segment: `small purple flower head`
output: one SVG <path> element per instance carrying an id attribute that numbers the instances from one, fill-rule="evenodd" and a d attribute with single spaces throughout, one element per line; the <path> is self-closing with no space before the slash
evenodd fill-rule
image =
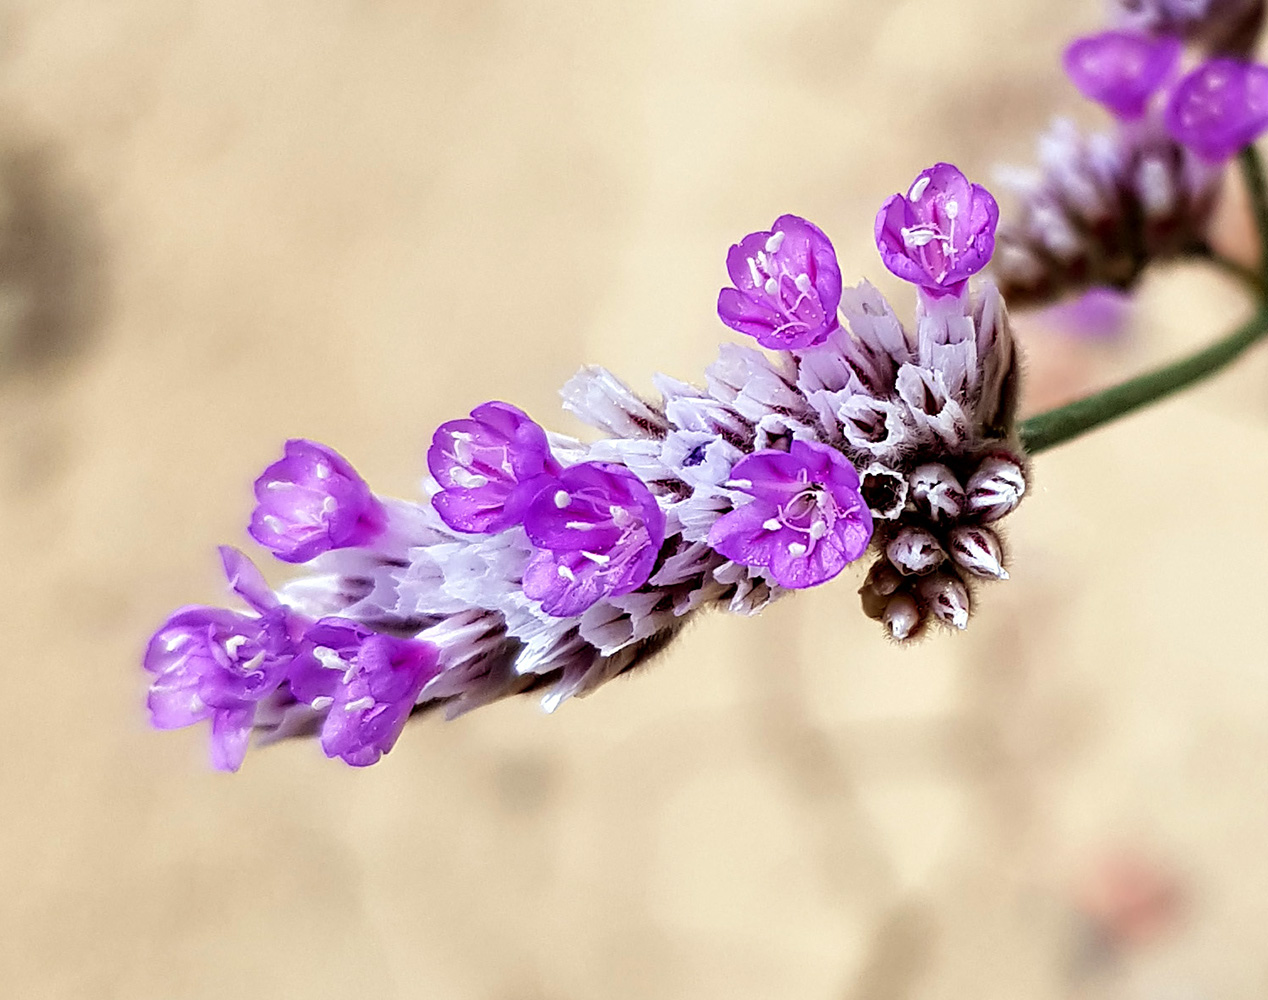
<path id="1" fill-rule="evenodd" d="M 1067 76 L 1085 96 L 1105 106 L 1121 120 L 1134 120 L 1143 116 L 1150 99 L 1166 81 L 1176 64 L 1182 49 L 1182 42 L 1176 38 L 1154 37 L 1131 31 L 1108 31 L 1095 35 L 1077 39 L 1065 49 L 1063 61 Z"/>
<path id="2" fill-rule="evenodd" d="M 891 272 L 935 295 L 959 294 L 968 278 L 985 267 L 993 254 L 999 207 L 991 194 L 980 185 L 972 184 L 954 165 L 939 163 L 919 174 L 906 195 L 896 194 L 885 201 L 875 220 L 875 237 L 884 264 Z"/>
<path id="3" fill-rule="evenodd" d="M 544 430 L 522 411 L 508 403 L 493 401 L 474 408 L 469 419 L 452 420 L 438 427 L 427 456 L 429 470 L 442 489 L 432 499 L 433 506 L 445 523 L 455 530 L 472 533 L 495 534 L 521 522 L 531 500 L 560 470 L 551 453 Z"/>
<path id="4" fill-rule="evenodd" d="M 153 677 L 147 700 L 153 726 L 162 729 L 180 728 L 208 719 L 212 722 L 211 757 L 214 768 L 235 772 L 242 763 L 258 703 L 278 688 L 295 653 L 302 621 L 277 601 L 253 565 L 237 550 L 221 549 L 232 587 L 260 614 L 248 615 L 221 608 L 194 606 L 181 609 L 168 618 L 149 641 L 142 665 Z"/>
<path id="5" fill-rule="evenodd" d="M 297 659 L 291 671 L 291 690 L 296 699 L 327 713 L 321 731 L 321 745 L 328 757 L 339 757 L 352 766 L 367 766 L 375 763 L 394 746 L 424 686 L 439 673 L 439 649 L 429 642 L 382 635 L 345 618 L 322 618 L 304 633 L 305 654 Z"/>
<path id="6" fill-rule="evenodd" d="M 1253 142 L 1268 126 L 1268 67 L 1229 59 L 1214 59 L 1205 63 L 1183 78 L 1174 91 L 1165 111 L 1165 126 L 1173 138 L 1207 161 L 1222 162 Z"/>
<path id="7" fill-rule="evenodd" d="M 708 535 L 710 546 L 740 565 L 766 567 L 780 586 L 793 589 L 811 587 L 832 579 L 849 563 L 859 558 L 868 547 L 873 528 L 871 513 L 859 492 L 860 481 L 856 470 L 843 455 L 831 447 L 815 442 L 793 441 L 789 453 L 773 450 L 759 451 L 739 461 L 732 470 L 731 486 L 749 495 L 754 499 L 717 519 Z"/>
<path id="8" fill-rule="evenodd" d="M 562 470 L 557 480 L 532 501 L 523 522 L 530 541 L 540 550 L 530 559 L 523 576 L 524 594 L 541 602 L 546 613 L 564 618 L 578 615 L 602 598 L 630 593 L 647 582 L 665 535 L 665 518 L 654 496 L 637 476 L 621 465 L 587 461 Z"/>
<path id="9" fill-rule="evenodd" d="M 381 535 L 387 522 L 384 507 L 372 494 L 367 484 L 340 454 L 316 442 L 296 438 L 285 443 L 283 458 L 266 468 L 253 486 L 257 502 L 248 530 L 251 536 L 280 560 L 291 563 L 306 562 L 329 550 L 368 545 Z"/>
<path id="10" fill-rule="evenodd" d="M 802 349 L 822 343 L 838 326 L 837 312 L 842 292 L 841 274 L 832 244 L 820 229 L 800 217 L 785 214 L 776 220 L 770 231 L 752 233 L 730 248 L 727 258 L 727 269 L 734 286 L 721 289 L 717 307 L 720 318 L 729 327 L 757 339 L 763 347 L 786 350 Z"/>

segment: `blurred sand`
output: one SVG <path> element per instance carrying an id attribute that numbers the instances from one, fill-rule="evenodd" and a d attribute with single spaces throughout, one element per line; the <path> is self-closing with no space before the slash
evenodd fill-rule
<path id="1" fill-rule="evenodd" d="M 1261 352 L 1215 383 L 1038 460 L 1035 495 L 1010 522 L 1014 580 L 986 590 L 972 630 L 899 652 L 857 611 L 857 573 L 750 620 L 708 617 L 651 671 L 545 718 L 529 700 L 411 728 L 383 765 L 355 772 L 300 743 L 253 755 L 235 778 L 207 771 L 203 732 L 148 732 L 138 649 L 174 605 L 220 599 L 213 544 L 244 541 L 250 481 L 289 435 L 335 445 L 382 491 L 412 496 L 432 427 L 486 398 L 510 398 L 564 430 L 554 391 L 581 362 L 603 363 L 644 388 L 655 370 L 697 379 L 724 334 L 712 312 L 726 245 L 786 210 L 808 215 L 834 236 L 846 275 L 885 281 L 869 235 L 877 204 L 936 158 L 985 178 L 996 160 L 1027 161 L 1035 128 L 1078 103 L 1056 68 L 1063 39 L 1097 24 L 1097 3 L 643 0 L 639 3 L 167 0 L 8 0 L 0 5 L 0 186 L 22 221 L 9 290 L 0 289 L 0 492 L 10 693 L 0 777 L 0 997 L 156 1000 L 267 996 L 569 1000 L 678 997 L 879 1000 L 1090 996 L 1252 998 L 1268 990 L 1268 660 L 1261 633 L 1268 540 L 1268 358 Z M 1196 345 L 1238 318 L 1245 305 L 1224 280 L 1195 272 L 1152 278 L 1132 342 L 1114 349 L 1039 343 L 1031 368 L 1042 393 L 1066 396 Z M 1184 883 L 1186 922 L 1115 966 L 1088 968 L 1072 900 L 1099 858 L 1122 849 L 1148 857 Z"/>

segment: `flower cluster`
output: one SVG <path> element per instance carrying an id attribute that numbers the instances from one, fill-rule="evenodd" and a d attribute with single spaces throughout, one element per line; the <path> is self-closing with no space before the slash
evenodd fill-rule
<path id="1" fill-rule="evenodd" d="M 1059 120 L 1039 144 L 1040 171 L 1007 171 L 1002 178 L 1020 196 L 1019 212 L 999 233 L 1000 251 L 993 264 L 1002 290 L 1013 305 L 1046 302 L 1068 291 L 1098 286 L 1129 288 L 1149 263 L 1201 250 L 1226 161 L 1268 129 L 1268 67 L 1244 61 L 1263 18 L 1263 3 L 1179 2 L 1120 3 L 1117 28 L 1073 41 L 1066 49 L 1063 66 L 1078 91 L 1106 108 L 1118 122 L 1115 131 L 1084 136 L 1071 122 Z M 1187 41 L 1195 46 L 1196 66 L 1182 73 Z"/>
<path id="2" fill-rule="evenodd" d="M 250 610 L 183 608 L 161 625 L 146 654 L 152 719 L 161 729 L 210 721 L 215 766 L 236 769 L 253 729 L 263 740 L 318 734 L 324 751 L 357 766 L 372 763 L 392 747 L 411 713 L 442 705 L 450 716 L 523 691 L 539 691 L 548 710 L 636 666 L 670 641 L 690 616 L 709 606 L 752 615 L 781 594 L 831 581 L 871 549 L 876 558 L 861 591 L 863 608 L 901 642 L 933 623 L 965 628 L 975 582 L 1006 577 L 998 522 L 1026 492 L 1024 461 L 1012 430 L 1018 371 L 1006 311 L 994 285 L 969 282 L 991 260 L 998 209 L 992 196 L 950 164 L 937 164 L 883 204 L 874 227 L 884 265 L 916 288 L 915 326 L 909 330 L 874 286 L 845 288 L 829 237 L 805 220 L 788 214 L 731 247 L 717 312 L 724 323 L 771 352 L 728 343 L 699 387 L 658 375 L 659 400 L 648 402 L 603 368 L 584 368 L 562 391 L 565 406 L 601 432 L 589 445 L 545 430 L 516 406 L 492 400 L 437 428 L 427 455 L 426 499 L 415 503 L 377 497 L 345 459 L 322 444 L 293 440 L 257 480 L 249 534 L 284 563 L 306 563 L 303 575 L 274 592 L 244 555 L 222 549 L 231 586 Z"/>

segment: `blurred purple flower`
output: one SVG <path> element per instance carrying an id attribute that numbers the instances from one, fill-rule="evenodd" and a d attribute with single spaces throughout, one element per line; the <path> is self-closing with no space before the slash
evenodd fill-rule
<path id="1" fill-rule="evenodd" d="M 541 601 L 544 612 L 557 617 L 578 615 L 602 598 L 629 593 L 647 582 L 665 535 L 665 517 L 647 486 L 624 466 L 598 462 L 583 462 L 563 470 L 552 486 L 539 494 L 529 507 L 523 523 L 530 540 L 538 549 L 525 568 L 522 588 L 528 597 Z"/>
<path id="2" fill-rule="evenodd" d="M 785 215 L 776 220 L 770 231 L 752 233 L 730 248 L 727 258 L 727 269 L 734 286 L 721 289 L 718 299 L 718 315 L 727 326 L 757 339 L 762 346 L 773 349 L 796 350 L 820 344 L 838 327 L 837 311 L 842 291 L 841 276 L 834 249 L 827 236 L 814 225 L 797 216 Z"/>
<path id="3" fill-rule="evenodd" d="M 329 550 L 368 545 L 381 535 L 387 522 L 384 507 L 372 494 L 367 484 L 343 457 L 323 444 L 301 439 L 286 441 L 283 458 L 266 468 L 255 482 L 254 490 L 257 501 L 248 529 L 251 536 L 280 560 L 292 563 L 304 563 Z"/>
<path id="4" fill-rule="evenodd" d="M 954 165 L 939 163 L 919 174 L 906 195 L 896 194 L 885 201 L 875 220 L 875 238 L 884 264 L 891 272 L 935 295 L 960 294 L 968 278 L 986 266 L 994 250 L 994 235 L 998 219 L 998 206 L 992 195 L 980 185 L 972 184 Z"/>
<path id="5" fill-rule="evenodd" d="M 1143 116 L 1150 98 L 1166 81 L 1176 64 L 1182 49 L 1181 41 L 1175 38 L 1150 36 L 1131 31 L 1107 31 L 1096 35 L 1076 39 L 1065 50 L 1063 62 L 1067 74 L 1075 85 L 1086 97 L 1103 105 L 1121 119 L 1130 120 Z"/>
<path id="6" fill-rule="evenodd" d="M 1268 67 L 1229 59 L 1215 59 L 1204 63 L 1181 80 L 1171 97 L 1165 112 L 1165 126 L 1173 138 L 1207 161 L 1221 163 L 1254 141 L 1268 126 Z"/>
<path id="7" fill-rule="evenodd" d="M 544 430 L 521 410 L 505 402 L 491 401 L 474 408 L 470 417 L 443 423 L 435 433 L 427 455 L 428 469 L 442 488 L 431 501 L 439 516 L 453 529 L 470 533 L 495 534 L 521 522 L 531 499 L 560 471 L 551 453 Z"/>
<path id="8" fill-rule="evenodd" d="M 849 563 L 859 558 L 868 546 L 873 530 L 872 515 L 859 493 L 860 480 L 854 467 L 838 450 L 816 442 L 793 441 L 789 453 L 774 450 L 758 451 L 734 465 L 730 485 L 754 499 L 718 519 L 709 531 L 708 544 L 739 565 L 767 567 L 778 584 L 787 588 L 806 588 L 831 580 Z"/>

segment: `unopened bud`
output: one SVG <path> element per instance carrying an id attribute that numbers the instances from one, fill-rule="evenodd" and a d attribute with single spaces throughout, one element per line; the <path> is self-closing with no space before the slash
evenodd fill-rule
<path id="1" fill-rule="evenodd" d="M 874 564 L 859 592 L 864 612 L 870 618 L 878 621 L 882 618 L 889 599 L 902 583 L 902 577 L 888 561 L 882 558 Z"/>
<path id="2" fill-rule="evenodd" d="M 921 623 L 922 617 L 917 603 L 909 594 L 899 593 L 889 600 L 884 610 L 883 622 L 894 640 L 902 641 L 912 636 Z"/>
<path id="3" fill-rule="evenodd" d="M 909 475 L 910 495 L 917 507 L 934 521 L 949 521 L 959 517 L 964 508 L 965 498 L 964 490 L 950 469 L 941 463 L 928 463 L 917 468 Z"/>
<path id="4" fill-rule="evenodd" d="M 920 596 L 924 599 L 935 618 L 946 624 L 962 630 L 967 627 L 970 609 L 970 601 L 967 589 L 961 580 L 948 574 L 938 574 L 921 580 L 919 586 Z"/>
<path id="5" fill-rule="evenodd" d="M 919 575 L 928 573 L 937 568 L 946 559 L 946 553 L 933 534 L 925 529 L 917 527 L 907 526 L 899 530 L 886 548 L 886 555 L 903 575 Z"/>
<path id="6" fill-rule="evenodd" d="M 991 529 L 978 526 L 960 526 L 951 531 L 948 545 L 951 557 L 960 566 L 976 576 L 993 579 L 1008 579 L 1008 574 L 1003 565 L 1002 549 L 998 536 Z"/>
<path id="7" fill-rule="evenodd" d="M 993 456 L 984 460 L 969 480 L 967 486 L 967 503 L 969 511 L 987 522 L 997 520 L 1010 512 L 1017 506 L 1025 492 L 1026 484 L 1023 471 L 1019 463 L 1012 459 L 999 456 Z"/>

